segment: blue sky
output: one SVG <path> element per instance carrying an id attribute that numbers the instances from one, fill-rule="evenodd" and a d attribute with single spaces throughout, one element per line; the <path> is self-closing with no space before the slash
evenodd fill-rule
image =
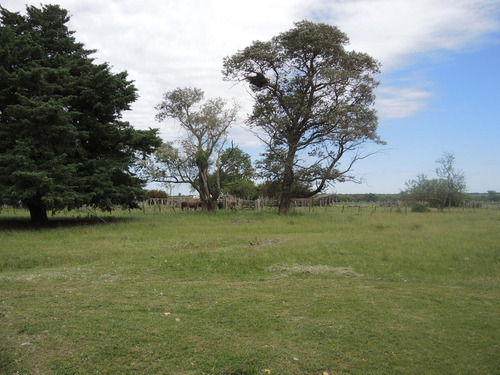
<path id="1" fill-rule="evenodd" d="M 98 62 L 109 62 L 115 71 L 126 70 L 138 89 L 140 98 L 123 118 L 138 128 L 159 127 L 164 140 L 173 140 L 180 136 L 179 127 L 175 122 L 156 123 L 154 105 L 159 103 L 164 92 L 180 87 L 198 87 L 205 91 L 207 97 L 219 96 L 230 100 L 234 98 L 243 106 L 239 123 L 230 133 L 230 138 L 255 158 L 261 148 L 258 140 L 245 128 L 244 120 L 252 105 L 245 86 L 221 81 L 222 58 L 244 48 L 254 40 L 266 40 L 293 27 L 293 22 L 308 19 L 338 26 L 351 40 L 350 48 L 370 54 L 382 63 L 376 106 L 379 113 L 379 134 L 388 145 L 376 148 L 380 153 L 359 162 L 354 169 L 357 176 L 365 178 L 363 184 L 338 184 L 329 190 L 341 193 L 397 193 L 405 187 L 404 182 L 423 172 L 434 178 L 435 161 L 445 152 L 455 153 L 456 168 L 465 172 L 469 192 L 500 191 L 500 72 L 500 0 L 255 0 L 251 1 L 217 0 L 141 0 L 51 0 L 71 12 L 69 28 L 76 31 L 75 37 L 88 48 L 99 50 L 95 55 Z M 39 7 L 40 1 L 2 0 L 2 6 L 9 10 L 24 12 L 25 3 Z M 189 192 L 184 186 L 180 191 Z"/>
<path id="2" fill-rule="evenodd" d="M 451 152 L 455 154 L 456 167 L 463 170 L 467 178 L 468 191 L 473 192 L 484 192 L 488 190 L 500 190 L 500 97 L 499 88 L 500 44 L 496 42 L 471 51 L 460 51 L 448 53 L 441 56 L 413 64 L 402 70 L 380 75 L 381 87 L 386 82 L 409 79 L 413 76 L 420 77 L 422 84 L 429 93 L 425 100 L 422 108 L 412 115 L 400 118 L 380 117 L 379 122 L 379 134 L 387 143 L 382 152 L 364 161 L 355 168 L 366 180 L 366 184 L 337 186 L 338 192 L 367 192 L 392 193 L 404 188 L 404 181 L 413 178 L 419 173 L 425 173 L 430 177 L 434 177 L 435 161 L 445 152 Z"/>
<path id="3" fill-rule="evenodd" d="M 381 82 L 413 75 L 420 75 L 427 84 L 430 96 L 426 98 L 424 107 L 412 116 L 401 118 L 381 118 L 379 124 L 379 133 L 387 143 L 387 151 L 367 162 L 362 167 L 369 167 L 368 163 L 380 161 L 380 166 L 372 165 L 372 170 L 368 169 L 370 176 L 376 169 L 382 178 L 367 176 L 369 181 L 378 181 L 378 185 L 369 182 L 373 189 L 382 192 L 391 192 L 396 184 L 403 188 L 401 182 L 415 176 L 418 172 L 427 173 L 430 177 L 434 176 L 435 160 L 439 158 L 443 152 L 454 152 L 456 159 L 456 167 L 463 170 L 467 178 L 469 191 L 500 190 L 500 95 L 499 91 L 500 77 L 498 70 L 500 63 L 500 45 L 497 41 L 480 47 L 471 51 L 459 51 L 447 53 L 435 58 L 425 59 L 397 72 L 381 75 Z"/>

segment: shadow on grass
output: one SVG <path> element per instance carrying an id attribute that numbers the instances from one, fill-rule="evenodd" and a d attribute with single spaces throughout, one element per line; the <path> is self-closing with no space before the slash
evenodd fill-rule
<path id="1" fill-rule="evenodd" d="M 134 220 L 134 218 L 120 217 L 99 217 L 91 216 L 93 217 L 77 218 L 72 217 L 70 218 L 49 218 L 48 222 L 40 225 L 32 224 L 29 217 L 0 217 L 0 232 L 7 231 L 23 231 L 42 230 L 70 227 L 105 225 L 122 222 L 128 222 Z"/>

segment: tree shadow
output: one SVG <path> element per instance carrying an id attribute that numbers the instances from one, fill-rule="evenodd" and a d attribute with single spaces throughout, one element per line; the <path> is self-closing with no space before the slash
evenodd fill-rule
<path id="1" fill-rule="evenodd" d="M 27 231 L 40 230 L 64 228 L 72 227 L 106 225 L 123 222 L 128 222 L 134 220 L 134 218 L 120 217 L 94 217 L 96 216 L 81 218 L 83 217 L 59 218 L 50 218 L 47 223 L 37 225 L 32 223 L 29 217 L 0 217 L 0 232 L 11 231 Z"/>

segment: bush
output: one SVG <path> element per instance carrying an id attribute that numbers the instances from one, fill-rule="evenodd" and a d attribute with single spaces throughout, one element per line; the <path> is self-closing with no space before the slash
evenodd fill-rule
<path id="1" fill-rule="evenodd" d="M 411 211 L 412 212 L 428 212 L 431 210 L 424 204 L 420 203 L 412 206 Z"/>
<path id="2" fill-rule="evenodd" d="M 147 197 L 150 198 L 168 198 L 168 194 L 164 191 L 160 190 L 149 190 L 147 193 Z"/>

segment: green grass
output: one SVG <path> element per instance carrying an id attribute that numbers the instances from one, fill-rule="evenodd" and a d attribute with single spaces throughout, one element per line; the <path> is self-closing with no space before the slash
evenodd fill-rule
<path id="1" fill-rule="evenodd" d="M 299 211 L 284 217 L 268 211 L 206 214 L 199 212 L 117 212 L 103 221 L 62 217 L 49 229 L 31 229 L 23 223 L 25 211 L 0 213 L 0 299 L 0 374 L 267 374 L 337 374 L 500 374 L 500 290 L 500 211 L 405 213 L 319 209 Z"/>

